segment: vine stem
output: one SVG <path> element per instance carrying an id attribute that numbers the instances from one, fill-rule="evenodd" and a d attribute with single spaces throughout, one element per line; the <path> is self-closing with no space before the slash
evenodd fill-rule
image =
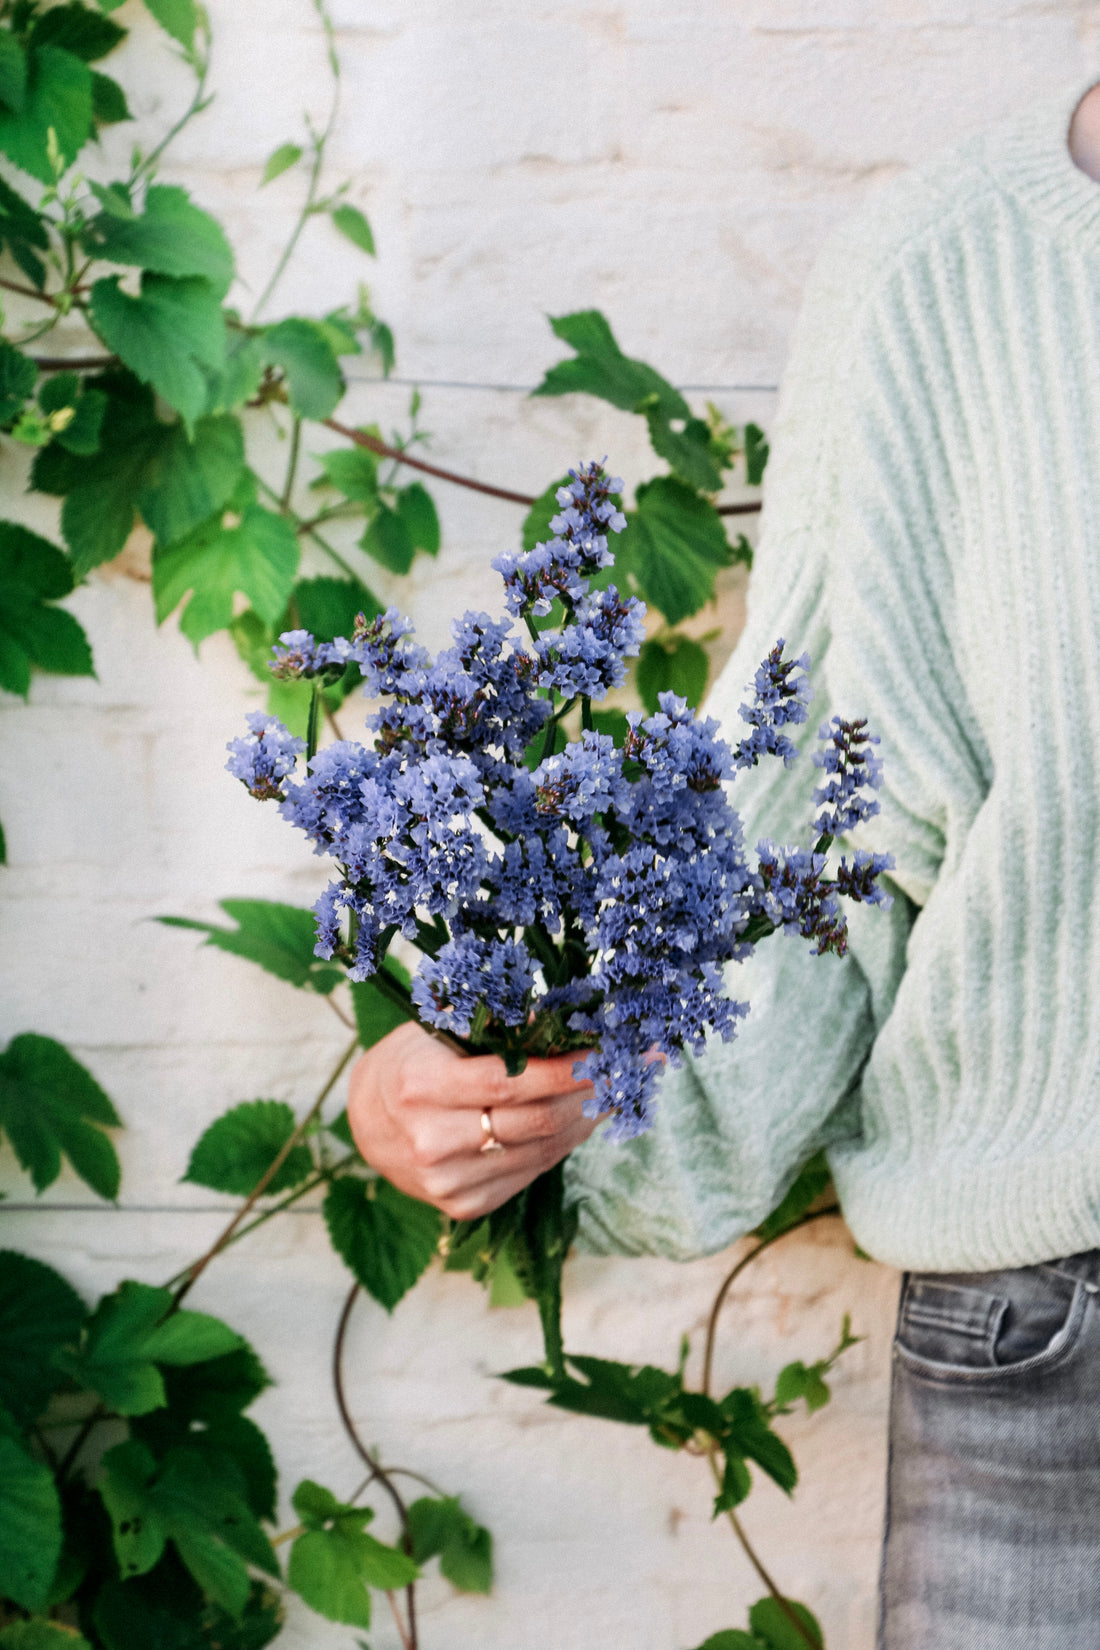
<path id="1" fill-rule="evenodd" d="M 347 1046 L 309 1110 L 295 1128 L 249 1195 L 209 1249 L 186 1270 L 183 1281 L 176 1294 L 172 1309 L 177 1309 L 208 1265 L 232 1240 L 239 1226 L 254 1206 L 293 1149 L 301 1140 L 359 1046 L 357 1036 Z"/>
<path id="2" fill-rule="evenodd" d="M 356 444 L 380 456 L 415 469 L 439 479 L 483 494 L 530 507 L 537 502 L 536 496 L 518 492 L 481 481 L 435 465 L 411 455 L 404 449 L 394 447 L 371 435 L 330 418 L 322 421 L 325 426 Z M 763 508 L 760 500 L 721 504 L 715 507 L 719 515 L 733 516 L 757 513 Z"/>
<path id="3" fill-rule="evenodd" d="M 403 1531 L 402 1544 L 405 1551 L 411 1553 L 411 1542 L 407 1507 L 401 1494 L 382 1464 L 363 1441 L 356 1427 L 347 1401 L 343 1373 L 343 1358 L 347 1332 L 353 1310 L 360 1291 L 360 1286 L 357 1282 L 352 1285 L 341 1312 L 334 1341 L 332 1360 L 332 1381 L 339 1415 L 349 1441 L 369 1470 L 369 1476 L 363 1489 L 376 1479 L 389 1496 L 400 1519 Z M 415 1593 L 415 1582 L 409 1582 L 405 1590 L 408 1621 L 407 1627 L 402 1623 L 393 1593 L 388 1591 L 387 1596 L 405 1650 L 418 1650 Z"/>
<path id="4" fill-rule="evenodd" d="M 724 1279 L 713 1302 L 707 1325 L 701 1391 L 709 1398 L 718 1321 L 723 1306 L 734 1284 L 760 1254 L 784 1237 L 818 1220 L 841 1214 L 839 1206 L 835 1204 L 807 1214 L 790 1226 L 760 1241 L 736 1263 Z M 778 1607 L 803 1642 L 815 1650 L 820 1650 L 820 1646 L 778 1587 L 756 1552 L 733 1508 L 726 1508 L 726 1514 L 732 1529 L 746 1556 Z M 723 1479 L 718 1464 L 716 1447 L 711 1443 L 706 1450 L 709 1467 L 717 1487 L 721 1490 Z"/>

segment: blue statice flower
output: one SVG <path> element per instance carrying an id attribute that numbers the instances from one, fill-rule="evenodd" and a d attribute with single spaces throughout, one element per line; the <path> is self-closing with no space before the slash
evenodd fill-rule
<path id="1" fill-rule="evenodd" d="M 762 885 L 762 894 L 757 907 L 775 927 L 817 942 L 812 948 L 817 955 L 830 951 L 841 957 L 847 952 L 847 923 L 839 908 L 835 886 L 824 879 L 826 855 L 793 847 L 777 847 L 766 839 L 757 844 L 758 870 Z"/>
<path id="2" fill-rule="evenodd" d="M 295 769 L 297 757 L 306 749 L 304 740 L 291 735 L 278 718 L 256 711 L 248 714 L 246 721 L 251 733 L 228 742 L 226 748 L 230 754 L 225 768 L 243 783 L 253 796 L 260 800 L 284 799 L 285 780 Z"/>
<path id="3" fill-rule="evenodd" d="M 755 673 L 753 684 L 753 700 L 739 706 L 739 713 L 751 730 L 749 736 L 740 742 L 735 753 L 736 765 L 741 768 L 755 766 L 762 754 L 779 755 L 788 767 L 797 757 L 797 748 L 787 735 L 780 731 L 784 725 L 805 723 L 807 716 L 807 706 L 814 694 L 808 678 L 809 658 L 805 653 L 793 660 L 783 659 L 784 638 L 780 638 Z"/>
<path id="4" fill-rule="evenodd" d="M 392 606 L 368 622 L 362 613 L 358 617 L 350 644 L 346 642 L 347 660 L 358 664 L 364 680 L 364 690 L 369 698 L 401 692 L 408 674 L 428 664 L 427 651 L 408 640 L 413 628 L 411 620 L 401 615 L 396 607 Z"/>
<path id="5" fill-rule="evenodd" d="M 577 1074 L 593 1084 L 589 1114 L 610 1113 L 609 1136 L 624 1139 L 647 1128 L 664 1066 L 734 1034 L 748 1006 L 729 995 L 726 971 L 776 928 L 843 956 L 848 936 L 839 901 L 888 905 L 879 879 L 893 861 L 860 849 L 830 878 L 824 852 L 762 842 L 748 855 L 728 782 L 767 753 L 789 762 L 797 749 L 785 730 L 806 720 L 808 659 L 787 660 L 778 642 L 754 676 L 746 737 L 732 749 L 714 720 L 696 716 L 682 697 L 663 692 L 654 715 L 631 712 L 623 745 L 590 728 L 554 750 L 572 699 L 598 697 L 619 684 L 644 637 L 644 608 L 611 585 L 593 592 L 588 581 L 611 561 L 607 538 L 626 524 L 612 497 L 623 484 L 587 464 L 559 492 L 552 539 L 526 555 L 498 557 L 510 609 L 531 623 L 561 596 L 564 622 L 520 642 L 509 619 L 469 610 L 451 624 L 451 643 L 432 660 L 395 608 L 356 623 L 352 636 L 320 644 L 303 629 L 283 633 L 273 665 L 277 676 L 316 680 L 357 662 L 371 697 L 370 742 L 339 741 L 315 753 L 301 779 L 293 771 L 303 745 L 274 719 L 255 713 L 226 765 L 259 796 L 277 798 L 281 812 L 337 870 L 315 908 L 318 955 L 341 960 L 354 981 L 371 977 L 398 933 L 424 952 L 409 1004 L 424 1022 L 515 1060 L 529 1053 L 575 1053 Z M 835 721 L 824 730 L 818 831 L 830 835 L 874 813 L 881 767 L 863 723 Z"/>
<path id="6" fill-rule="evenodd" d="M 622 757 L 610 736 L 586 729 L 579 741 L 568 745 L 563 752 L 548 757 L 535 769 L 532 778 L 536 815 L 544 819 L 565 819 L 577 826 L 587 825 L 597 814 L 626 801 L 627 789 L 622 777 Z"/>
<path id="7" fill-rule="evenodd" d="M 320 676 L 334 677 L 342 672 L 351 658 L 352 646 L 345 638 L 339 638 L 332 642 L 317 642 L 309 631 L 298 629 L 282 633 L 279 638 L 279 644 L 272 649 L 273 657 L 269 667 L 274 677 L 281 680 L 311 679 Z"/>
<path id="8" fill-rule="evenodd" d="M 607 532 L 620 533 L 627 521 L 610 496 L 621 492 L 623 484 L 620 477 L 608 477 L 598 463 L 591 463 L 569 472 L 570 482 L 556 492 L 560 513 L 550 520 L 552 539 L 537 545 L 528 553 L 504 552 L 491 563 L 504 579 L 506 605 L 511 613 L 540 617 L 550 613 L 554 600 L 559 597 L 570 610 L 586 596 L 589 576 L 614 561 L 607 542 Z"/>
<path id="9" fill-rule="evenodd" d="M 573 622 L 560 631 L 540 633 L 535 645 L 539 663 L 538 685 L 552 689 L 569 699 L 577 694 L 599 699 L 626 681 L 626 658 L 637 656 L 645 637 L 645 606 L 635 597 L 621 597 L 613 584 L 598 593 L 578 597 L 574 605 Z"/>
<path id="10" fill-rule="evenodd" d="M 869 747 L 879 744 L 878 737 L 867 734 L 865 719 L 850 721 L 834 716 L 831 723 L 823 723 L 818 732 L 818 739 L 825 742 L 824 749 L 813 753 L 813 762 L 831 777 L 812 794 L 814 802 L 825 807 L 815 821 L 815 829 L 821 834 L 837 836 L 878 813 L 880 805 L 877 799 L 866 794 L 866 788 L 877 789 L 882 783 L 882 762 Z"/>
<path id="11" fill-rule="evenodd" d="M 893 903 L 893 896 L 887 893 L 877 881 L 881 873 L 894 868 L 894 856 L 887 854 L 876 854 L 867 850 L 856 849 L 851 867 L 843 856 L 836 873 L 836 885 L 838 892 L 858 903 L 875 904 L 888 911 Z"/>
<path id="12" fill-rule="evenodd" d="M 523 1025 L 528 1018 L 535 981 L 530 955 L 522 941 L 483 941 L 472 934 L 463 934 L 443 945 L 436 958 L 424 958 L 412 983 L 412 999 L 423 1021 L 460 1037 L 469 1037 L 475 1012 L 482 1007 L 489 1017 L 507 1028 Z"/>

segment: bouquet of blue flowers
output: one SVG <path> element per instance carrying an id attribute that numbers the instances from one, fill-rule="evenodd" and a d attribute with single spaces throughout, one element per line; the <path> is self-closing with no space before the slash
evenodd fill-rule
<path id="1" fill-rule="evenodd" d="M 825 875 L 832 838 L 877 811 L 881 766 L 864 723 L 835 719 L 820 730 L 817 839 L 810 850 L 761 842 L 749 853 L 727 782 L 766 755 L 791 763 L 797 751 L 784 729 L 808 717 L 808 658 L 785 659 L 781 640 L 758 668 L 736 746 L 671 692 L 661 695 L 657 714 L 630 713 L 619 739 L 597 727 L 592 705 L 620 685 L 644 638 L 644 605 L 609 582 L 609 537 L 627 526 L 616 499 L 623 483 L 592 463 L 569 473 L 547 543 L 496 558 L 511 618 L 468 612 L 452 624 L 453 645 L 431 660 L 394 607 L 330 643 L 298 630 L 283 634 L 272 667 L 277 677 L 312 680 L 314 709 L 306 742 L 262 712 L 249 717 L 250 734 L 231 743 L 228 767 L 257 798 L 277 800 L 281 814 L 336 864 L 336 875 L 316 905 L 318 955 L 343 961 L 353 981 L 373 977 L 420 1021 L 473 1051 L 500 1053 L 515 1074 L 530 1056 L 577 1052 L 576 1076 L 593 1084 L 590 1115 L 607 1115 L 609 1137 L 625 1139 L 647 1128 L 665 1064 L 702 1051 L 707 1035 L 730 1039 L 748 1006 L 729 996 L 726 964 L 744 959 L 763 937 L 780 929 L 803 936 L 819 952 L 844 953 L 847 930 L 840 899 L 889 904 L 878 878 L 891 858 L 858 850 Z M 315 751 L 319 693 L 354 664 L 377 707 L 367 718 L 372 744 L 340 741 Z M 399 934 L 421 952 L 410 990 L 386 967 L 387 950 Z"/>

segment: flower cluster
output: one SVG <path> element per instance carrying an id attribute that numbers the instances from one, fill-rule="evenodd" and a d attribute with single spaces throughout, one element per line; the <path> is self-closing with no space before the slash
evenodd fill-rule
<path id="1" fill-rule="evenodd" d="M 864 787 L 879 788 L 882 780 L 882 762 L 869 747 L 879 744 L 879 737 L 867 735 L 865 719 L 850 721 L 834 716 L 831 723 L 822 724 L 818 737 L 825 742 L 825 748 L 814 753 L 813 762 L 831 777 L 812 794 L 814 802 L 825 807 L 814 822 L 817 832 L 833 836 L 843 834 L 879 812 L 878 799 L 866 795 Z"/>
<path id="2" fill-rule="evenodd" d="M 284 780 L 294 770 L 298 756 L 305 751 L 305 743 L 301 738 L 293 737 L 278 719 L 260 712 L 252 712 L 246 718 L 250 733 L 231 741 L 227 746 L 230 756 L 226 769 L 242 782 L 257 800 L 284 799 Z"/>
<path id="3" fill-rule="evenodd" d="M 320 643 L 300 629 L 281 636 L 274 673 L 322 682 L 354 663 L 375 706 L 368 718 L 371 744 L 341 741 L 313 754 L 302 777 L 292 775 L 301 746 L 272 718 L 253 716 L 250 737 L 232 742 L 229 769 L 258 796 L 278 799 L 281 813 L 336 865 L 336 875 L 317 905 L 318 955 L 343 959 L 356 981 L 375 973 L 397 933 L 422 951 L 408 1006 L 423 1022 L 520 1065 L 528 1052 L 577 1052 L 576 1074 L 592 1082 L 591 1114 L 610 1113 L 609 1134 L 625 1138 L 647 1127 L 664 1064 L 701 1051 L 707 1037 L 731 1038 L 748 1007 L 728 996 L 724 970 L 765 934 L 780 928 L 843 955 L 847 933 L 839 902 L 889 903 L 877 880 L 890 858 L 860 850 L 829 879 L 822 842 L 814 852 L 762 842 L 750 857 L 727 788 L 738 771 L 768 753 L 790 762 L 796 749 L 783 728 L 806 720 L 808 659 L 786 660 L 779 642 L 758 670 L 743 715 L 750 731 L 735 749 L 673 693 L 661 694 L 656 714 L 631 713 L 622 743 L 591 727 L 588 703 L 620 683 L 644 636 L 644 607 L 634 598 L 589 582 L 612 561 L 607 538 L 626 524 L 614 501 L 622 482 L 587 464 L 559 492 L 552 539 L 526 554 L 497 557 L 510 613 L 526 622 L 529 643 L 512 634 L 512 621 L 469 611 L 452 623 L 452 645 L 430 659 L 395 609 L 356 624 L 351 637 Z M 827 726 L 818 830 L 832 836 L 874 812 L 881 767 L 862 722 Z M 579 697 L 584 731 L 558 751 L 553 737 Z M 539 628 L 557 599 L 563 622 Z"/>
<path id="4" fill-rule="evenodd" d="M 808 679 L 809 657 L 805 653 L 794 660 L 786 660 L 781 653 L 786 642 L 780 638 L 755 673 L 753 700 L 739 706 L 739 713 L 752 731 L 737 747 L 734 757 L 739 768 L 755 766 L 762 754 L 779 755 L 788 767 L 797 757 L 797 749 L 788 736 L 779 731 L 784 725 L 805 723 L 807 716 L 807 706 L 814 694 Z"/>

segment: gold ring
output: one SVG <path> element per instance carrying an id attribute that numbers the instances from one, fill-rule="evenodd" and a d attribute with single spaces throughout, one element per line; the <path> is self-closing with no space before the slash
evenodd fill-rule
<path id="1" fill-rule="evenodd" d="M 497 1138 L 493 1129 L 490 1110 L 485 1108 L 480 1115 L 480 1119 L 483 1136 L 483 1141 L 478 1150 L 481 1154 L 500 1152 L 505 1149 L 504 1144 Z"/>

